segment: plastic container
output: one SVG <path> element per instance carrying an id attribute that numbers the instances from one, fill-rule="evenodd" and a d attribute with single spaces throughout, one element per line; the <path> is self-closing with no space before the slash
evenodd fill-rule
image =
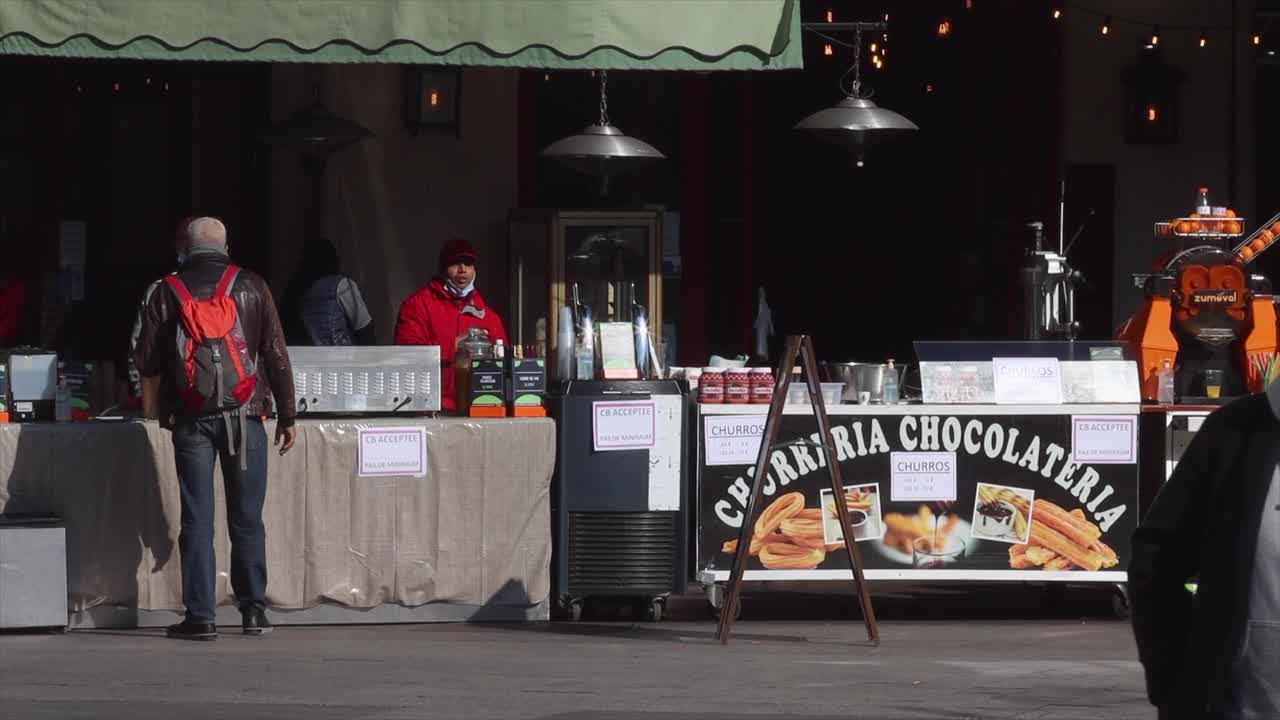
<path id="1" fill-rule="evenodd" d="M 843 383 L 825 383 L 820 383 L 820 389 L 825 405 L 838 405 L 843 403 L 843 395 L 845 387 Z M 793 382 L 788 389 L 788 404 L 800 404 L 807 405 L 811 404 L 808 389 L 805 384 Z"/>

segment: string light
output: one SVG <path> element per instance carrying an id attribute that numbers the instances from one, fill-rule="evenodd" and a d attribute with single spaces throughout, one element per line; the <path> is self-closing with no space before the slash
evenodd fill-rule
<path id="1" fill-rule="evenodd" d="M 544 73 L 544 82 L 550 82 L 551 80 L 551 74 L 549 73 Z"/>
<path id="2" fill-rule="evenodd" d="M 1109 35 L 1111 28 L 1112 18 L 1108 14 L 1105 18 L 1101 26 L 1100 31 L 1103 36 Z"/>
<path id="3" fill-rule="evenodd" d="M 965 0 L 965 10 L 972 12 L 974 9 L 974 0 Z"/>
<path id="4" fill-rule="evenodd" d="M 1149 44 L 1154 47 L 1159 45 L 1160 39 L 1160 29 L 1158 25 L 1153 27 L 1153 28 Z"/>
<path id="5" fill-rule="evenodd" d="M 881 48 L 880 53 L 882 57 L 887 57 L 889 47 L 885 46 L 885 47 Z"/>
<path id="6" fill-rule="evenodd" d="M 943 18 L 938 23 L 936 31 L 937 36 L 941 38 L 946 38 L 952 33 L 952 26 L 948 18 Z"/>
<path id="7" fill-rule="evenodd" d="M 886 23 L 890 21 L 890 14 L 887 12 L 885 12 L 882 17 L 882 21 Z"/>
<path id="8" fill-rule="evenodd" d="M 830 23 L 834 22 L 834 13 L 832 9 L 826 9 L 826 23 Z"/>
<path id="9" fill-rule="evenodd" d="M 1202 28 L 1199 40 L 1199 47 L 1203 48 L 1207 47 L 1208 39 L 1206 30 Z"/>
<path id="10" fill-rule="evenodd" d="M 1147 107 L 1147 120 L 1152 123 L 1156 122 L 1158 117 L 1157 108 L 1154 104 Z"/>
<path id="11" fill-rule="evenodd" d="M 925 88 L 926 94 L 933 94 L 936 89 L 934 83 L 926 83 Z"/>
<path id="12" fill-rule="evenodd" d="M 824 56 L 834 56 L 833 46 L 829 43 L 824 44 L 823 52 Z"/>
<path id="13" fill-rule="evenodd" d="M 1062 8 L 1057 7 L 1052 8 L 1052 19 L 1056 21 L 1061 19 L 1063 14 Z"/>
<path id="14" fill-rule="evenodd" d="M 879 45 L 874 41 L 869 45 L 869 49 L 873 54 L 879 52 Z"/>
<path id="15" fill-rule="evenodd" d="M 1252 37 L 1252 42 L 1254 46 L 1259 46 L 1261 43 L 1261 35 L 1258 33 L 1254 33 Z"/>

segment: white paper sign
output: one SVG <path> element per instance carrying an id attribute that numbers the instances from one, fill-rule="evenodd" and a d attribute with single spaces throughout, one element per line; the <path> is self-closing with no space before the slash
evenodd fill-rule
<path id="1" fill-rule="evenodd" d="M 426 430 L 422 427 L 373 427 L 359 429 L 359 477 L 407 476 L 422 477 L 426 475 Z"/>
<path id="2" fill-rule="evenodd" d="M 1061 404 L 1063 400 L 1061 370 L 1059 361 L 1055 358 L 993 358 L 995 400 L 996 404 Z"/>
<path id="3" fill-rule="evenodd" d="M 703 451 L 707 466 L 752 465 L 756 462 L 763 436 L 764 427 L 767 415 L 762 413 L 757 415 L 723 416 L 705 416 Z"/>
<path id="4" fill-rule="evenodd" d="M 649 452 L 649 474 L 648 507 L 651 512 L 676 511 L 680 509 L 682 496 L 681 471 L 683 460 L 681 449 L 681 426 L 684 403 L 683 397 L 679 395 L 659 395 L 653 397 L 657 418 L 656 442 Z"/>
<path id="5" fill-rule="evenodd" d="M 957 461 L 955 452 L 891 452 L 891 502 L 918 502 L 955 501 L 957 497 Z"/>
<path id="6" fill-rule="evenodd" d="M 595 451 L 609 451 L 649 449 L 656 445 L 656 411 L 654 401 L 604 401 L 593 403 L 593 446 Z"/>
<path id="7" fill-rule="evenodd" d="M 1094 417 L 1072 416 L 1072 456 L 1075 462 L 1082 464 L 1137 464 L 1137 418 L 1130 416 L 1100 416 Z"/>

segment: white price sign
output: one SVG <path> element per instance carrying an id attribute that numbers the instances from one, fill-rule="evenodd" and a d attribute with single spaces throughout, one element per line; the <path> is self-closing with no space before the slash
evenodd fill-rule
<path id="1" fill-rule="evenodd" d="M 593 403 L 593 446 L 595 451 L 610 451 L 650 449 L 656 446 L 656 414 L 655 403 L 651 401 L 606 401 Z"/>
<path id="2" fill-rule="evenodd" d="M 1074 416 L 1072 428 L 1072 457 L 1075 462 L 1083 464 L 1135 464 L 1137 460 L 1137 418 L 1130 416 L 1106 416 L 1090 417 Z"/>
<path id="3" fill-rule="evenodd" d="M 705 416 L 703 448 L 706 466 L 743 465 L 754 465 L 757 459 L 763 436 L 766 414 L 757 415 L 725 416 Z"/>
<path id="4" fill-rule="evenodd" d="M 953 501 L 957 500 L 957 465 L 956 454 L 952 452 L 891 452 L 891 502 L 922 502 Z"/>
<path id="5" fill-rule="evenodd" d="M 426 475 L 426 430 L 422 427 L 374 427 L 359 429 L 359 477 L 376 477 L 399 476 L 422 477 Z"/>
<path id="6" fill-rule="evenodd" d="M 1057 358 L 993 358 L 993 367 L 995 400 L 996 404 L 1061 404 L 1063 400 L 1061 367 Z"/>

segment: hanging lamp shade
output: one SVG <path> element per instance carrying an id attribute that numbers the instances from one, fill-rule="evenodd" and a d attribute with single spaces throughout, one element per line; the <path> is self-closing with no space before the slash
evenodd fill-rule
<path id="1" fill-rule="evenodd" d="M 665 155 L 643 140 L 629 136 L 613 125 L 592 124 L 579 132 L 556 141 L 540 152 L 541 156 L 553 158 L 582 173 L 609 175 L 642 166 L 654 161 L 665 159 Z"/>
<path id="2" fill-rule="evenodd" d="M 315 99 L 312 105 L 295 111 L 288 121 L 272 126 L 263 135 L 264 139 L 287 149 L 293 150 L 306 158 L 322 158 L 362 140 L 374 137 L 374 133 L 358 123 L 336 116 L 326 109 L 320 101 L 318 87 L 315 92 Z"/>
<path id="3" fill-rule="evenodd" d="M 640 167 L 665 158 L 664 154 L 645 141 L 627 135 L 609 121 L 607 103 L 607 72 L 600 71 L 600 117 L 598 122 L 585 128 L 577 133 L 557 140 L 542 150 L 540 156 L 554 159 L 579 172 L 596 176 L 600 182 L 602 194 L 607 194 L 610 178 L 614 175 Z"/>
<path id="4" fill-rule="evenodd" d="M 880 107 L 869 98 L 852 96 L 845 98 L 832 107 L 817 111 L 796 124 L 795 129 L 809 132 L 823 139 L 851 149 L 859 149 L 880 141 L 890 139 L 919 129 L 916 124 L 899 113 Z"/>

